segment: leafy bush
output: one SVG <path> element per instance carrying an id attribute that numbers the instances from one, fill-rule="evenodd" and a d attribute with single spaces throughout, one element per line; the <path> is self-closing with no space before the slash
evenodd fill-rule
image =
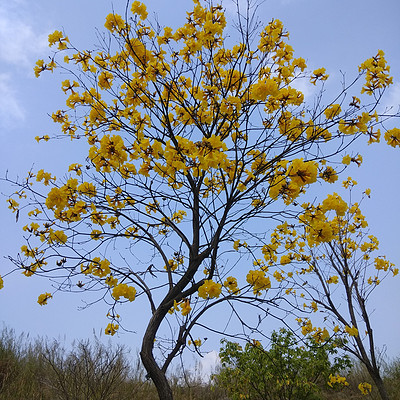
<path id="1" fill-rule="evenodd" d="M 220 355 L 222 363 L 222 369 L 214 378 L 215 384 L 225 388 L 230 397 L 234 400 L 244 399 L 255 400 L 273 400 L 283 399 L 308 400 L 321 399 L 320 394 L 322 388 L 326 387 L 328 382 L 333 386 L 338 386 L 339 382 L 332 385 L 330 377 L 336 377 L 339 372 L 350 367 L 351 363 L 347 356 L 337 356 L 338 347 L 334 341 L 321 346 L 309 339 L 307 343 L 300 345 L 293 333 L 282 328 L 280 332 L 272 332 L 270 349 L 266 350 L 259 342 L 247 343 L 243 350 L 240 344 L 222 340 L 223 346 L 220 351 Z"/>

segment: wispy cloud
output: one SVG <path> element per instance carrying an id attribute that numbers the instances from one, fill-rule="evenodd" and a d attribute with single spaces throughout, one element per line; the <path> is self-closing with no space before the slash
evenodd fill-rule
<path id="1" fill-rule="evenodd" d="M 238 12 L 243 16 L 245 16 L 247 12 L 248 7 L 249 8 L 249 12 L 254 12 L 257 7 L 258 2 L 256 1 L 258 0 L 222 0 L 222 4 L 228 14 L 236 16 Z"/>
<path id="2" fill-rule="evenodd" d="M 4 73 L 0 73 L 0 125 L 4 128 L 8 128 L 12 126 L 16 120 L 23 120 L 25 117 L 25 113 L 18 99 L 17 93 L 14 87 L 12 77 L 9 75 Z"/>
<path id="3" fill-rule="evenodd" d="M 28 16 L 23 14 L 20 10 L 23 9 L 23 2 L 20 0 L 11 0 L 0 5 L 0 60 L 2 64 L 6 63 L 15 66 L 32 69 L 32 64 L 38 56 L 47 45 L 47 39 L 46 34 L 42 33 L 36 31 L 30 22 Z"/>
<path id="4" fill-rule="evenodd" d="M 395 113 L 399 112 L 400 108 L 400 82 L 397 82 L 388 88 L 383 105 L 385 109 L 390 110 L 390 113 Z"/>
<path id="5" fill-rule="evenodd" d="M 0 3 L 0 125 L 3 131 L 11 129 L 17 125 L 19 121 L 23 121 L 25 117 L 25 111 L 22 105 L 26 85 L 30 85 L 28 81 L 34 79 L 33 68 L 35 62 L 45 50 L 47 46 L 47 37 L 42 26 L 35 26 L 31 23 L 35 21 L 35 17 L 32 13 L 34 8 L 23 0 L 7 0 Z"/>

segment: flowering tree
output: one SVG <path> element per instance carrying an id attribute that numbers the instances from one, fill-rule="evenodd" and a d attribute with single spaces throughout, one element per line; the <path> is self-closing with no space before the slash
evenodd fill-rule
<path id="1" fill-rule="evenodd" d="M 321 85 L 329 78 L 323 68 L 308 73 L 304 59 L 294 57 L 294 51 L 287 42 L 288 34 L 279 20 L 273 20 L 263 29 L 254 20 L 251 7 L 245 15 L 238 11 L 236 43 L 231 47 L 226 36 L 226 16 L 221 6 L 194 0 L 194 7 L 182 28 L 158 27 L 149 22 L 145 5 L 135 0 L 124 18 L 117 14 L 107 15 L 105 26 L 108 32 L 100 37 L 100 50 L 79 51 L 60 30 L 48 36 L 54 52 L 48 61 L 38 60 L 34 74 L 59 69 L 71 75 L 61 84 L 66 97 L 66 108 L 53 112 L 52 117 L 67 137 L 88 145 L 87 160 L 73 160 L 66 177 L 59 179 L 44 170 L 31 171 L 25 181 L 14 182 L 18 188 L 8 201 L 12 211 L 32 220 L 24 228 L 27 240 L 13 264 L 27 276 L 46 276 L 59 283 L 52 293 L 41 294 L 38 301 L 42 306 L 59 290 L 98 290 L 109 305 L 107 334 L 114 335 L 122 324 L 117 311 L 119 303 L 147 300 L 150 318 L 143 336 L 141 358 L 162 399 L 172 399 L 172 394 L 165 375 L 173 358 L 189 346 L 199 351 L 200 341 L 191 336 L 196 326 L 212 327 L 202 318 L 211 307 L 228 305 L 243 327 L 254 331 L 257 327 L 246 322 L 233 305 L 238 303 L 256 307 L 262 318 L 282 299 L 279 276 L 270 276 L 266 264 L 275 256 L 265 241 L 265 223 L 276 217 L 287 218 L 296 214 L 297 199 L 315 182 L 336 182 L 339 173 L 332 166 L 351 143 L 362 136 L 373 142 L 379 141 L 379 127 L 385 116 L 376 113 L 376 106 L 392 79 L 382 51 L 362 64 L 354 81 L 341 89 L 333 101 L 322 102 L 322 90 L 311 108 L 305 103 L 303 94 L 295 86 L 297 80 L 307 80 L 312 85 Z M 393 146 L 400 145 L 400 129 L 385 132 L 385 139 Z M 162 337 L 162 324 L 176 327 L 167 339 Z M 155 351 L 158 345 L 164 357 L 156 359 Z M 362 87 L 360 99 L 355 91 L 359 81 Z M 141 262 L 142 254 L 152 257 L 150 262 Z M 37 142 L 48 141 L 48 136 L 36 136 Z"/>
<path id="2" fill-rule="evenodd" d="M 297 318 L 302 334 L 322 343 L 329 342 L 333 336 L 344 339 L 341 347 L 364 364 L 376 386 L 382 399 L 389 399 L 380 372 L 376 351 L 370 310 L 367 306 L 372 292 L 387 275 L 397 276 L 399 271 L 386 257 L 379 254 L 379 240 L 367 230 L 368 224 L 361 211 L 359 203 L 347 204 L 338 194 L 328 195 L 320 204 L 303 203 L 304 212 L 299 215 L 297 226 L 285 223 L 278 225 L 271 237 L 270 248 L 278 254 L 281 249 L 284 253 L 279 260 L 279 267 L 275 272 L 285 276 L 286 292 L 298 306 L 312 314 L 318 311 L 323 312 L 325 328 L 313 326 L 312 317 Z M 372 388 L 371 384 L 365 382 L 358 385 L 362 394 L 369 394 Z M 357 183 L 353 179 L 349 178 L 343 182 L 344 187 L 351 192 Z M 370 189 L 366 189 L 364 196 L 370 196 Z"/>

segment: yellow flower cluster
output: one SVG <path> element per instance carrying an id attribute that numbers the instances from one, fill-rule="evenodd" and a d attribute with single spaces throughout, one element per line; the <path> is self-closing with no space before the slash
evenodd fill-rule
<path id="1" fill-rule="evenodd" d="M 343 377 L 337 374 L 335 375 L 330 374 L 329 379 L 330 380 L 326 383 L 331 387 L 332 387 L 336 384 L 342 385 L 344 386 L 348 386 L 349 384 L 346 379 L 346 377 Z"/>
<path id="2" fill-rule="evenodd" d="M 59 230 L 55 231 L 53 229 L 49 228 L 48 230 L 48 234 L 47 241 L 49 244 L 54 244 L 56 243 L 61 244 L 65 244 L 67 241 L 67 236 L 64 232 L 64 231 Z"/>
<path id="3" fill-rule="evenodd" d="M 325 68 L 320 68 L 318 69 L 313 71 L 313 73 L 310 79 L 310 82 L 315 85 L 317 80 L 324 81 L 325 81 L 328 79 L 329 75 L 326 74 L 326 72 Z"/>
<path id="4" fill-rule="evenodd" d="M 390 69 L 384 57 L 384 52 L 380 49 L 377 54 L 377 55 L 367 60 L 360 65 L 359 70 L 366 73 L 366 82 L 362 89 L 361 93 L 366 93 L 371 96 L 375 91 L 379 89 L 383 89 L 387 87 L 393 83 L 393 78 L 389 76 Z"/>
<path id="5" fill-rule="evenodd" d="M 326 328 L 314 327 L 310 319 L 308 318 L 303 319 L 301 318 L 296 318 L 296 320 L 301 327 L 301 331 L 304 336 L 308 335 L 317 343 L 321 344 L 325 342 L 330 339 L 330 334 Z M 310 308 L 315 312 L 317 310 L 317 306 L 315 302 L 311 302 Z M 305 308 L 308 307 L 305 303 L 304 305 Z"/>
<path id="6" fill-rule="evenodd" d="M 376 270 L 380 271 L 381 270 L 385 272 L 386 272 L 389 270 L 393 272 L 393 275 L 397 275 L 398 271 L 399 270 L 394 268 L 394 264 L 389 261 L 383 256 L 384 257 L 376 257 L 374 260 L 374 265 L 376 269 Z"/>
<path id="7" fill-rule="evenodd" d="M 347 204 L 337 193 L 333 193 L 333 195 L 328 195 L 326 199 L 322 201 L 322 209 L 325 213 L 330 210 L 334 210 L 338 216 L 344 216 L 348 208 Z"/>
<path id="8" fill-rule="evenodd" d="M 393 147 L 397 147 L 400 146 L 400 129 L 398 128 L 393 128 L 393 129 L 386 131 L 384 136 L 386 141 L 389 145 Z"/>
<path id="9" fill-rule="evenodd" d="M 320 174 L 319 176 L 325 181 L 329 183 L 333 183 L 337 181 L 338 179 L 338 175 L 336 171 L 330 166 L 327 166 Z"/>
<path id="10" fill-rule="evenodd" d="M 45 204 L 47 208 L 54 211 L 55 218 L 64 222 L 69 222 L 80 221 L 83 215 L 88 213 L 91 208 L 90 218 L 94 224 L 103 225 L 107 223 L 111 226 L 118 221 L 114 215 L 109 216 L 102 212 L 98 212 L 95 205 L 87 203 L 88 198 L 92 198 L 96 196 L 97 190 L 94 184 L 89 182 L 83 182 L 78 185 L 78 180 L 71 178 L 67 180 L 66 184 L 60 187 L 54 187 L 48 192 Z M 110 196 L 106 196 L 110 207 L 114 209 L 122 208 L 125 204 L 125 201 L 120 202 L 117 197 L 111 198 Z M 78 168 L 78 165 L 73 165 L 74 168 Z"/>
<path id="11" fill-rule="evenodd" d="M 350 327 L 347 324 L 345 327 L 345 331 L 348 335 L 353 336 L 358 336 L 359 332 L 358 334 L 358 329 L 355 327 L 354 326 Z"/>
<path id="12" fill-rule="evenodd" d="M 189 314 L 191 310 L 190 301 L 189 299 L 185 299 L 179 302 L 178 303 L 175 299 L 174 301 L 174 304 L 172 308 L 168 311 L 169 314 L 173 314 L 176 311 L 181 311 L 182 316 L 185 316 Z"/>
<path id="13" fill-rule="evenodd" d="M 336 275 L 330 277 L 328 277 L 330 278 L 325 281 L 329 284 L 338 284 L 339 282 L 339 277 Z"/>
<path id="14" fill-rule="evenodd" d="M 176 254 L 175 254 L 173 258 L 168 260 L 168 265 L 164 266 L 164 269 L 168 271 L 174 271 L 180 266 L 178 265 L 183 265 L 184 261 L 184 256 L 178 253 Z"/>
<path id="15" fill-rule="evenodd" d="M 257 101 L 264 101 L 270 96 L 277 96 L 279 93 L 278 85 L 276 81 L 272 79 L 264 79 L 266 80 L 261 80 L 257 82 L 251 87 L 250 98 Z"/>
<path id="16" fill-rule="evenodd" d="M 238 251 L 240 247 L 248 248 L 248 244 L 244 241 L 242 244 L 240 240 L 235 240 L 233 244 L 233 246 L 234 250 Z"/>
<path id="17" fill-rule="evenodd" d="M 230 277 L 227 277 L 223 284 L 226 289 L 227 289 L 229 293 L 236 294 L 236 295 L 240 294 L 240 289 L 238 288 L 237 279 L 234 277 L 232 276 L 228 276 Z"/>
<path id="18" fill-rule="evenodd" d="M 262 291 L 271 288 L 271 283 L 270 279 L 263 270 L 250 270 L 246 277 L 246 281 L 251 285 L 253 289 L 253 293 L 256 295 L 260 295 Z"/>
<path id="19" fill-rule="evenodd" d="M 112 288 L 113 287 L 115 287 L 118 283 L 118 278 L 113 277 L 111 274 L 107 276 L 104 282 L 105 282 L 105 284 Z"/>
<path id="20" fill-rule="evenodd" d="M 363 395 L 367 395 L 371 393 L 372 389 L 372 385 L 366 382 L 363 382 L 358 385 L 358 388 Z"/>
<path id="21" fill-rule="evenodd" d="M 318 167 L 316 163 L 311 161 L 303 161 L 303 159 L 295 159 L 290 163 L 286 161 L 279 163 L 276 169 L 275 176 L 271 179 L 270 184 L 269 194 L 272 199 L 276 199 L 280 196 L 283 198 L 286 204 L 292 203 L 299 195 L 303 191 L 305 186 L 316 182 L 318 173 Z"/>
<path id="22" fill-rule="evenodd" d="M 324 112 L 325 116 L 328 120 L 332 120 L 340 114 L 341 110 L 341 106 L 338 104 L 333 104 L 326 108 Z"/>
<path id="23" fill-rule="evenodd" d="M 190 301 L 187 299 L 186 299 L 182 302 L 181 307 L 181 313 L 184 317 L 185 316 L 189 314 L 191 310 Z"/>
<path id="24" fill-rule="evenodd" d="M 139 16 L 141 20 L 145 20 L 147 17 L 147 11 L 146 6 L 142 3 L 138 1 L 134 1 L 131 7 L 131 12 L 134 14 Z"/>
<path id="25" fill-rule="evenodd" d="M 121 296 L 127 299 L 131 302 L 135 300 L 136 293 L 136 289 L 133 287 L 126 284 L 121 283 L 114 287 L 112 291 L 112 295 L 115 300 L 119 301 Z"/>
<path id="26" fill-rule="evenodd" d="M 55 181 L 56 179 L 56 177 L 52 177 L 51 174 L 46 172 L 42 169 L 40 170 L 39 170 L 36 176 L 36 181 L 39 181 L 37 182 L 43 181 L 44 185 L 47 186 L 52 180 Z"/>
<path id="27" fill-rule="evenodd" d="M 119 324 L 109 323 L 105 329 L 105 334 L 113 336 L 118 330 L 119 328 Z"/>
<path id="28" fill-rule="evenodd" d="M 325 328 L 317 328 L 311 335 L 315 342 L 320 344 L 324 343 L 328 340 L 330 339 L 330 335 L 327 329 Z"/>
<path id="29" fill-rule="evenodd" d="M 52 298 L 52 296 L 51 294 L 46 292 L 47 293 L 40 294 L 37 301 L 41 306 L 46 305 L 47 305 L 47 301 L 51 298 Z"/>
<path id="30" fill-rule="evenodd" d="M 105 28 L 111 32 L 120 32 L 125 28 L 126 24 L 125 22 L 121 16 L 117 14 L 109 14 L 108 16 L 107 14 L 105 25 L 104 23 Z"/>
<path id="31" fill-rule="evenodd" d="M 42 267 L 48 264 L 45 260 L 43 256 L 44 252 L 44 250 L 40 250 L 36 247 L 28 247 L 27 245 L 23 245 L 22 247 L 21 245 L 21 251 L 24 256 L 30 258 L 34 258 L 33 262 L 29 265 L 25 265 L 23 264 L 21 265 L 23 269 L 24 269 L 23 274 L 28 277 L 33 275 L 36 271 L 37 269 Z"/>
<path id="32" fill-rule="evenodd" d="M 35 76 L 38 77 L 40 76 L 40 73 L 46 70 L 50 71 L 52 72 L 56 66 L 54 60 L 47 64 L 41 59 L 40 59 L 36 62 L 36 66 L 34 68 Z"/>
<path id="33" fill-rule="evenodd" d="M 105 277 L 111 273 L 110 267 L 110 263 L 111 262 L 106 259 L 100 259 L 100 257 L 95 257 L 91 262 L 85 265 L 86 264 L 81 264 L 81 272 L 86 275 L 87 275 L 91 274 L 100 278 L 101 278 Z"/>
<path id="34" fill-rule="evenodd" d="M 339 131 L 347 135 L 353 135 L 359 132 L 366 134 L 368 134 L 368 129 L 373 127 L 369 125 L 372 117 L 368 112 L 364 112 L 356 118 L 353 118 L 348 120 L 340 119 L 338 126 Z"/>
<path id="35" fill-rule="evenodd" d="M 313 326 L 310 320 L 309 319 L 305 319 L 305 321 L 303 321 L 301 329 L 302 334 L 305 336 L 309 334 L 314 331 L 315 328 Z"/>
<path id="36" fill-rule="evenodd" d="M 67 43 L 69 43 L 69 40 L 67 36 L 64 36 L 62 32 L 57 30 L 50 34 L 49 34 L 48 38 L 49 46 L 53 46 L 54 44 L 58 43 L 58 50 L 65 50 L 67 47 Z"/>
<path id="37" fill-rule="evenodd" d="M 11 198 L 7 199 L 8 207 L 12 212 L 17 212 L 18 210 L 19 204 L 15 199 Z"/>
<path id="38" fill-rule="evenodd" d="M 55 209 L 61 210 L 67 206 L 68 202 L 68 191 L 62 188 L 52 188 L 50 192 L 48 194 L 46 201 L 46 206 L 48 209 L 52 209 L 57 208 Z"/>
<path id="39" fill-rule="evenodd" d="M 200 298 L 206 299 L 217 298 L 220 296 L 221 292 L 222 285 L 213 281 L 214 280 L 205 280 L 203 285 L 199 287 L 198 292 Z"/>
<path id="40" fill-rule="evenodd" d="M 194 339 L 196 340 L 191 341 L 193 340 L 188 340 L 188 344 L 189 346 L 193 344 L 196 347 L 200 347 L 202 343 L 201 339 Z"/>
<path id="41" fill-rule="evenodd" d="M 100 140 L 99 147 L 92 146 L 89 151 L 89 157 L 95 166 L 98 171 L 109 172 L 112 170 L 118 170 L 124 163 L 127 159 L 127 154 L 123 140 L 120 135 L 104 135 L 102 139 Z"/>

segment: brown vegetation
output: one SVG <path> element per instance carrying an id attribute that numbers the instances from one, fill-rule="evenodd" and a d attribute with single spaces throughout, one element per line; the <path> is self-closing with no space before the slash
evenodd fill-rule
<path id="1" fill-rule="evenodd" d="M 98 338 L 74 343 L 70 351 L 57 340 L 50 341 L 39 339 L 32 340 L 27 334 L 16 336 L 13 330 L 5 328 L 0 333 L 0 399 L 5 400 L 20 400 L 24 399 L 39 400 L 126 400 L 138 399 L 145 400 L 158 400 L 158 395 L 153 383 L 147 379 L 145 371 L 138 357 L 131 357 L 130 352 L 124 347 L 103 344 Z M 223 389 L 215 383 L 203 381 L 200 367 L 190 371 L 177 370 L 168 377 L 176 400 L 205 400 L 230 399 Z M 354 400 L 369 398 L 380 399 L 375 386 L 369 396 L 363 396 L 358 389 L 358 383 L 368 380 L 368 373 L 357 363 L 346 377 L 350 385 L 337 392 L 322 390 L 320 400 L 338 400 L 344 398 Z M 384 364 L 383 370 L 384 382 L 392 399 L 400 398 L 400 358 Z"/>

